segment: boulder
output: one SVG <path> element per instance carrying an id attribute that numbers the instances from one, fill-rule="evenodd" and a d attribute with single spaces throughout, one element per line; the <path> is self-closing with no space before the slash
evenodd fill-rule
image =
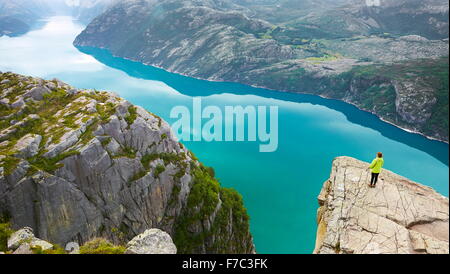
<path id="1" fill-rule="evenodd" d="M 31 247 L 35 247 L 40 246 L 42 250 L 47 250 L 53 248 L 53 245 L 43 240 L 39 239 L 35 237 L 32 229 L 28 227 L 25 227 L 13 233 L 10 237 L 7 242 L 7 248 L 10 250 L 14 250 L 14 254 L 32 254 Z M 28 250 L 30 250 L 31 253 L 28 253 Z"/>
<path id="2" fill-rule="evenodd" d="M 27 92 L 24 97 L 26 98 L 30 98 L 30 97 L 35 100 L 42 100 L 44 95 L 49 93 L 51 92 L 47 87 L 43 86 L 40 86 L 36 87 Z"/>
<path id="3" fill-rule="evenodd" d="M 80 245 L 79 247 L 78 243 L 74 242 L 70 242 L 68 243 L 67 243 L 65 247 L 65 251 L 70 254 L 79 254 L 80 250 Z"/>
<path id="4" fill-rule="evenodd" d="M 158 229 L 150 229 L 132 239 L 127 245 L 126 254 L 177 254 L 177 249 L 172 240 L 169 234 L 165 232 Z"/>
<path id="5" fill-rule="evenodd" d="M 15 250 L 24 242 L 31 241 L 34 237 L 33 231 L 30 227 L 25 227 L 13 233 L 9 238 L 7 242 L 7 248 L 10 250 Z"/>
<path id="6" fill-rule="evenodd" d="M 33 254 L 33 252 L 29 243 L 23 243 L 12 253 L 15 254 L 20 254 L 24 255 Z"/>
<path id="7" fill-rule="evenodd" d="M 29 158 L 35 156 L 38 152 L 40 143 L 42 139 L 42 136 L 33 134 L 27 134 L 18 141 L 14 148 L 17 152 L 17 156 L 24 158 Z"/>

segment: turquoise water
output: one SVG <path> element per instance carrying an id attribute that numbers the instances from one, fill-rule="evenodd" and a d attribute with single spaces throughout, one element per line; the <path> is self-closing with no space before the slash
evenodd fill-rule
<path id="1" fill-rule="evenodd" d="M 432 187 L 447 197 L 449 188 L 448 144 L 432 141 L 418 135 L 408 133 L 381 121 L 375 116 L 339 101 L 323 99 L 317 96 L 283 93 L 232 83 L 209 82 L 169 73 L 157 68 L 111 56 L 107 51 L 89 48 L 77 49 L 71 43 L 83 27 L 67 17 L 55 17 L 49 19 L 42 28 L 16 38 L 0 37 L 0 71 L 9 71 L 51 79 L 56 77 L 78 88 L 91 88 L 114 91 L 123 97 L 159 115 L 171 123 L 169 115 L 173 106 L 184 105 L 191 108 L 193 96 L 202 96 L 204 105 L 215 105 L 222 108 L 226 105 L 275 105 L 279 106 L 279 149 L 274 153 L 259 153 L 259 144 L 246 142 L 184 142 L 204 163 L 215 168 L 217 176 L 223 185 L 237 189 L 243 196 L 251 218 L 251 229 L 258 253 L 311 253 L 314 247 L 316 224 L 317 196 L 324 181 L 328 178 L 333 158 L 343 155 L 351 156 L 366 161 L 371 161 L 376 151 L 384 151 L 387 169 Z"/>

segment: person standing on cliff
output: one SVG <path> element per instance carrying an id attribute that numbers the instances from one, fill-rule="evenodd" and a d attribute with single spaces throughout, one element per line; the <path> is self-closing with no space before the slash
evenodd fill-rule
<path id="1" fill-rule="evenodd" d="M 378 152 L 377 155 L 378 156 L 374 159 L 369 167 L 370 170 L 371 168 L 372 173 L 370 185 L 368 186 L 372 187 L 375 187 L 377 183 L 378 179 L 378 177 L 384 164 L 383 154 L 380 152 Z"/>

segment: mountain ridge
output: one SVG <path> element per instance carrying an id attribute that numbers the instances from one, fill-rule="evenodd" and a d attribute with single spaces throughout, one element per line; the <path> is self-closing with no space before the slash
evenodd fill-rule
<path id="1" fill-rule="evenodd" d="M 398 36 L 385 34 L 336 39 L 321 39 L 297 38 L 297 32 L 283 26 L 277 26 L 261 19 L 251 18 L 239 11 L 224 11 L 213 7 L 197 6 L 191 1 L 164 1 L 158 4 L 143 0 L 118 4 L 92 22 L 73 42 L 78 47 L 88 46 L 108 49 L 113 55 L 130 59 L 192 77 L 216 81 L 231 81 L 278 90 L 313 94 L 349 102 L 364 110 L 370 111 L 388 122 L 432 138 L 448 142 L 448 109 L 445 105 L 448 88 L 444 79 L 448 72 L 448 40 L 430 40 L 417 35 Z M 402 68 L 392 76 L 382 72 L 394 68 Z M 427 72 L 434 66 L 442 68 L 432 76 Z M 424 104 L 424 109 L 415 110 L 410 107 L 417 103 Z M 416 95 L 409 98 L 406 88 Z M 124 29 L 131 26 L 134 31 L 129 32 Z M 414 66 L 424 63 L 415 71 Z"/>

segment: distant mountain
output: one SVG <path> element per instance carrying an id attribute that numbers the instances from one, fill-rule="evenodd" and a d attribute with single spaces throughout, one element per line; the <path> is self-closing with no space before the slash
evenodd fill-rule
<path id="1" fill-rule="evenodd" d="M 81 47 L 86 46 L 106 48 L 115 55 L 128 58 L 175 72 L 203 79 L 232 81 L 286 91 L 310 93 L 346 101 L 373 113 L 394 124 L 448 142 L 448 39 L 443 27 L 449 22 L 442 15 L 448 14 L 448 2 L 442 0 L 410 1 L 340 1 L 341 6 L 335 8 L 338 2 L 329 1 L 269 0 L 246 1 L 232 0 L 203 1 L 147 0 L 122 1 L 92 21 L 73 43 Z M 308 14 L 294 21 L 290 20 L 290 14 Z M 423 36 L 440 38 L 435 40 L 430 40 Z M 396 24 L 395 20 L 409 24 Z"/>
<path id="2" fill-rule="evenodd" d="M 36 0 L 0 0 L 0 36 L 4 35 L 8 35 L 12 36 L 21 34 L 27 32 L 30 28 L 42 15 L 46 15 L 50 14 L 49 10 L 50 10 L 46 3 L 44 1 Z"/>
<path id="3" fill-rule="evenodd" d="M 104 12 L 112 5 L 120 1 L 121 0 L 64 0 L 64 3 L 70 14 L 82 22 L 86 24 L 90 23 L 96 16 Z"/>
<path id="4" fill-rule="evenodd" d="M 118 0 L 0 0 L 0 36 L 5 35 L 13 36 L 25 33 L 33 27 L 39 19 L 50 16 L 57 15 L 67 15 L 72 16 L 85 24 L 87 24 L 98 15 L 106 11 L 108 7 L 118 2 Z"/>
<path id="5" fill-rule="evenodd" d="M 431 39 L 440 39 L 447 38 L 449 34 L 448 29 L 449 6 L 448 1 L 442 0 L 368 0 L 364 1 L 353 1 L 353 4 L 340 7 L 336 9 L 331 9 L 314 12 L 304 17 L 289 23 L 289 26 L 299 29 L 307 30 L 309 29 L 318 30 L 322 33 L 322 38 L 335 38 L 348 37 L 356 35 L 365 35 L 385 33 L 390 33 L 400 35 L 419 35 Z"/>

